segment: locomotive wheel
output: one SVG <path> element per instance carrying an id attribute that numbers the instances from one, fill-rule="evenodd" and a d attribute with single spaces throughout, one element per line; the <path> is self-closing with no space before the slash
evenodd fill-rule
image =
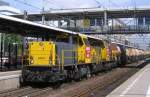
<path id="1" fill-rule="evenodd" d="M 60 81 L 53 83 L 53 87 L 52 85 L 53 89 L 57 89 L 61 86 L 63 82 L 61 81 Z"/>
<path id="2" fill-rule="evenodd" d="M 27 83 L 23 78 L 22 76 L 19 77 L 20 87 L 23 87 L 27 85 Z"/>
<path id="3" fill-rule="evenodd" d="M 71 82 L 73 77 L 73 71 L 71 70 L 69 71 L 68 69 L 67 74 L 65 81 L 67 82 Z"/>
<path id="4" fill-rule="evenodd" d="M 76 81 L 80 81 L 81 80 L 81 76 L 80 71 L 79 69 L 76 69 L 74 73 L 74 80 Z"/>
<path id="5" fill-rule="evenodd" d="M 91 71 L 88 65 L 87 67 L 87 73 L 86 77 L 89 78 L 91 77 Z"/>
<path id="6" fill-rule="evenodd" d="M 106 63 L 102 62 L 102 71 L 105 71 L 103 72 L 107 71 L 107 68 Z"/>

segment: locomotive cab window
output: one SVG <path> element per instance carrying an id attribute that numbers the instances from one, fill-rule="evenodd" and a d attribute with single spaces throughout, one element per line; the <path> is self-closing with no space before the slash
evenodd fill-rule
<path id="1" fill-rule="evenodd" d="M 86 45 L 90 45 L 90 44 L 87 38 L 83 38 L 83 40 L 85 44 Z"/>
<path id="2" fill-rule="evenodd" d="M 91 42 L 89 42 L 91 46 L 96 46 L 97 44 L 95 41 L 91 40 L 89 41 Z"/>
<path id="3" fill-rule="evenodd" d="M 80 46 L 84 45 L 84 43 L 81 37 L 79 38 L 78 39 L 78 43 Z"/>
<path id="4" fill-rule="evenodd" d="M 95 46 L 100 46 L 100 45 L 99 41 L 97 41 L 93 39 L 90 39 L 89 37 L 89 39 L 90 43 L 89 41 L 90 45 L 94 47 Z"/>
<path id="5" fill-rule="evenodd" d="M 56 42 L 62 42 L 69 43 L 69 37 L 65 36 L 59 36 L 56 38 Z"/>
<path id="6" fill-rule="evenodd" d="M 77 37 L 73 37 L 72 40 L 73 40 L 72 43 L 76 45 L 78 44 L 78 40 L 77 42 L 78 38 Z"/>

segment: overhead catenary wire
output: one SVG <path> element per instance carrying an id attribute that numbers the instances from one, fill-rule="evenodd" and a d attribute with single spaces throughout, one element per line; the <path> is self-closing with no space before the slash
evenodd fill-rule
<path id="1" fill-rule="evenodd" d="M 33 5 L 29 3 L 25 0 L 24 1 L 20 0 L 15 0 L 16 2 L 29 6 L 39 10 L 43 12 L 44 11 L 46 11 L 44 9 Z M 69 20 L 71 23 L 72 22 L 74 21 L 70 21 L 71 20 L 70 19 L 56 14 L 54 14 L 54 15 L 59 17 L 65 20 Z M 43 4 L 44 2 L 45 1 L 50 3 L 50 1 L 48 0 L 43 0 Z M 56 1 L 52 0 L 54 4 L 54 2 Z M 43 6 L 45 6 L 44 4 Z"/>
<path id="2" fill-rule="evenodd" d="M 58 3 L 54 0 L 45 0 L 46 2 L 54 6 L 59 7 L 55 4 L 59 4 L 59 1 Z M 62 10 L 62 6 L 60 5 L 59 6 Z M 52 9 L 54 8 L 50 8 L 48 9 Z"/>
<path id="3" fill-rule="evenodd" d="M 26 0 L 25 1 L 19 0 L 13 0 L 19 3 L 21 3 L 28 6 L 32 7 L 39 10 L 43 10 L 42 9 L 29 3 L 28 4 Z"/>
<path id="4" fill-rule="evenodd" d="M 98 5 L 99 8 L 108 9 L 101 3 L 99 2 L 101 1 L 95 0 L 94 0 Z"/>

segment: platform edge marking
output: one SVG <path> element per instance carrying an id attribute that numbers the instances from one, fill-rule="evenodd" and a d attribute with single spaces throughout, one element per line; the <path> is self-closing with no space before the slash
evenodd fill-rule
<path id="1" fill-rule="evenodd" d="M 138 81 L 147 70 L 146 68 L 133 82 L 129 85 L 127 87 L 120 95 L 120 97 L 121 97 L 125 96 L 130 89 L 137 83 L 135 82 L 139 82 Z M 149 95 L 148 97 L 150 97 Z"/>

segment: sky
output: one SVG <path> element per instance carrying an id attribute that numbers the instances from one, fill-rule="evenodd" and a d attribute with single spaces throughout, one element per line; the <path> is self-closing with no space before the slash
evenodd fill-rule
<path id="1" fill-rule="evenodd" d="M 145 6 L 149 6 L 150 5 L 150 1 L 148 0 L 2 0 L 8 2 L 9 2 L 11 6 L 15 7 L 16 8 L 21 9 L 22 13 L 25 9 L 26 10 L 30 12 L 41 11 L 41 10 L 44 4 L 45 10 L 52 9 L 57 9 L 74 8 L 81 8 L 96 7 L 100 6 L 105 8 L 118 7 L 124 8 L 133 7 Z"/>

